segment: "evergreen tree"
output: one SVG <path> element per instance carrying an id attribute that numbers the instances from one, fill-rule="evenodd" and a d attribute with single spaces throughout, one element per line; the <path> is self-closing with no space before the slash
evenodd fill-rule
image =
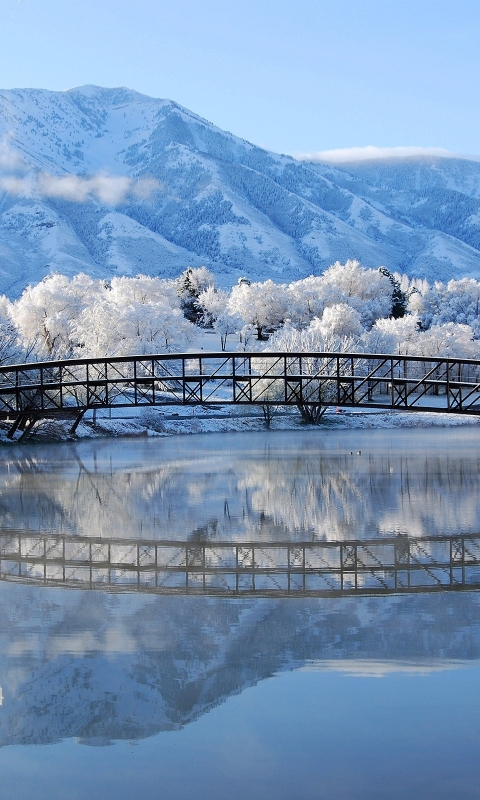
<path id="1" fill-rule="evenodd" d="M 391 315 L 394 319 L 398 319 L 404 317 L 407 310 L 407 308 L 409 297 L 408 293 L 402 291 L 400 284 L 386 267 L 379 267 L 379 272 L 390 280 L 393 289 L 392 294 L 392 304 Z"/>

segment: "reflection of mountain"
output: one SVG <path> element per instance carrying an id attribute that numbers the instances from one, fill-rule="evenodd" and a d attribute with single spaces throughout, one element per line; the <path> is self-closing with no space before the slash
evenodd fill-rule
<path id="1" fill-rule="evenodd" d="M 3 528 L 128 538 L 213 538 L 249 540 L 365 538 L 395 531 L 418 536 L 440 533 L 477 532 L 480 528 L 480 509 L 476 492 L 480 461 L 477 444 L 478 432 L 469 430 L 331 432 L 250 434 L 248 439 L 233 435 L 126 441 L 111 440 L 89 443 L 5 449 L 0 471 L 0 508 Z"/>
<path id="2" fill-rule="evenodd" d="M 86 743 L 101 744 L 114 739 L 137 739 L 182 726 L 247 687 L 279 671 L 319 661 L 331 668 L 334 661 L 344 670 L 347 662 L 360 671 L 359 663 L 384 660 L 409 667 L 419 663 L 426 669 L 447 666 L 449 661 L 480 659 L 480 596 L 473 593 L 332 601 L 233 601 L 198 598 L 147 598 L 131 595 L 101 595 L 90 592 L 67 592 L 1 585 L 2 612 L 0 627 L 0 680 L 4 697 L 0 713 L 0 744 L 49 743 L 65 737 L 77 737 Z"/>

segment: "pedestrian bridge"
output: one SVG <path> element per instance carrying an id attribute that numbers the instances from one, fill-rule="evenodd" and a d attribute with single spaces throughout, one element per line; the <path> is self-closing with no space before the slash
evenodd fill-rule
<path id="1" fill-rule="evenodd" d="M 480 360 L 355 353 L 203 353 L 167 354 L 67 360 L 4 366 L 0 368 L 0 419 L 10 424 L 9 435 L 12 439 L 18 428 L 26 436 L 40 418 L 65 417 L 72 420 L 72 433 L 88 410 L 133 407 L 186 405 L 190 406 L 255 405 L 267 408 L 278 406 L 297 406 L 306 422 L 317 422 L 328 406 L 474 414 L 480 414 Z"/>
<path id="2" fill-rule="evenodd" d="M 205 595 L 225 597 L 332 597 L 358 595 L 383 595 L 480 589 L 480 534 L 431 537 L 411 537 L 404 534 L 374 539 L 345 541 L 300 541 L 256 542 L 236 540 L 228 541 L 181 541 L 110 538 L 0 530 L 0 580 L 56 587 L 177 595 Z"/>

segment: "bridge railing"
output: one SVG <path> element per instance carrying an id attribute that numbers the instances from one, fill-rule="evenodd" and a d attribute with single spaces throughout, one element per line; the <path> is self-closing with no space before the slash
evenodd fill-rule
<path id="1" fill-rule="evenodd" d="M 127 406 L 221 404 L 293 405 L 300 407 L 359 406 L 468 413 L 480 413 L 480 360 L 356 353 L 202 353 L 189 354 L 163 354 L 84 359 L 2 366 L 0 370 L 0 418 L 14 419 L 20 415 L 34 417 L 68 411 Z"/>

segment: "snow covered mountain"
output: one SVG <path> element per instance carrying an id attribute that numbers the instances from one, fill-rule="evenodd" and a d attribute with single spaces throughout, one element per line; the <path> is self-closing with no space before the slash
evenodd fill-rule
<path id="1" fill-rule="evenodd" d="M 171 101 L 150 98 L 130 90 L 87 86 L 62 92 L 27 89 L 0 92 L 0 290 L 15 297 L 28 282 L 36 282 L 53 270 L 70 275 L 79 271 L 106 278 L 119 274 L 176 275 L 188 265 L 208 264 L 224 283 L 231 283 L 244 273 L 252 278 L 286 281 L 321 272 L 334 261 L 357 258 L 371 268 L 384 264 L 389 268 L 432 279 L 480 275 L 480 163 L 451 159 L 429 159 L 348 165 L 342 168 L 301 162 L 265 151 L 218 128 Z"/>

